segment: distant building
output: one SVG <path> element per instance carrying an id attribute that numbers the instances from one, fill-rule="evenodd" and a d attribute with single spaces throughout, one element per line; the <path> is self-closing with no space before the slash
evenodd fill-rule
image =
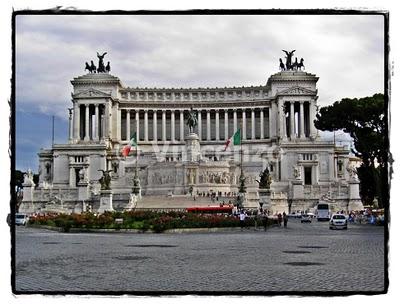
<path id="1" fill-rule="evenodd" d="M 358 191 L 358 179 L 350 170 L 354 164 L 349 149 L 320 139 L 313 123 L 317 109 L 317 76 L 303 71 L 279 71 L 270 77 L 265 85 L 240 87 L 208 88 L 136 88 L 123 86 L 119 78 L 106 73 L 90 73 L 73 79 L 72 106 L 69 113 L 69 139 L 67 144 L 54 144 L 51 149 L 42 149 L 39 153 L 39 183 L 36 188 L 25 183 L 22 209 L 29 212 L 50 210 L 48 206 L 60 206 L 69 212 L 82 212 L 88 206 L 95 211 L 99 204 L 101 170 L 111 170 L 111 185 L 114 209 L 124 209 L 128 203 L 133 184 L 133 178 L 136 166 L 136 147 L 126 158 L 121 155 L 121 148 L 127 144 L 133 134 L 137 134 L 139 156 L 137 165 L 143 199 L 142 207 L 146 206 L 145 202 L 160 196 L 174 196 L 181 201 L 191 191 L 193 195 L 212 192 L 231 198 L 238 193 L 238 179 L 240 172 L 240 150 L 243 151 L 243 171 L 246 178 L 246 207 L 258 207 L 258 185 L 259 173 L 268 165 L 273 178 L 271 186 L 271 207 L 273 212 L 313 209 L 320 199 L 331 201 L 331 208 L 341 210 L 362 208 Z M 198 137 L 199 148 L 190 145 L 197 140 L 190 139 L 186 118 L 191 108 L 196 111 L 197 125 L 193 130 Z M 242 131 L 242 146 L 230 146 L 225 152 L 225 143 L 240 127 Z M 159 207 L 169 208 L 168 201 Z M 191 200 L 194 205 L 200 202 Z M 193 154 L 198 149 L 198 155 Z"/>

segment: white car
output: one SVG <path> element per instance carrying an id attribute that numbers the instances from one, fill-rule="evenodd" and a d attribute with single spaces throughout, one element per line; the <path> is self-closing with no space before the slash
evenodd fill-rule
<path id="1" fill-rule="evenodd" d="M 29 218 L 27 214 L 17 213 L 15 215 L 15 224 L 18 225 L 23 225 L 23 226 L 27 225 L 27 224 L 29 220 Z"/>
<path id="2" fill-rule="evenodd" d="M 335 228 L 336 229 L 338 228 L 343 229 L 347 229 L 347 220 L 345 215 L 341 214 L 334 214 L 330 219 L 329 224 L 329 228 L 331 229 Z"/>

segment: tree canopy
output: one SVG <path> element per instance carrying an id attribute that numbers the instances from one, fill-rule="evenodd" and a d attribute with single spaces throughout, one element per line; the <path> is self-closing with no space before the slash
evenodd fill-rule
<path id="1" fill-rule="evenodd" d="M 354 152 L 356 156 L 360 157 L 365 165 L 372 165 L 377 161 L 379 165 L 387 161 L 388 152 L 385 146 L 386 125 L 384 95 L 382 94 L 376 94 L 371 97 L 356 99 L 345 98 L 340 101 L 336 101 L 333 105 L 322 107 L 317 115 L 317 119 L 314 121 L 316 128 L 325 131 L 333 131 L 342 130 L 350 135 L 354 140 Z"/>
<path id="2" fill-rule="evenodd" d="M 354 141 L 354 148 L 353 153 L 362 160 L 362 166 L 358 169 L 358 173 L 360 180 L 361 196 L 364 202 L 371 203 L 376 195 L 381 202 L 382 200 L 383 190 L 386 184 L 387 168 L 387 162 L 389 156 L 387 134 L 387 119 L 385 113 L 385 102 L 383 94 L 374 94 L 373 96 L 361 98 L 345 98 L 331 105 L 320 108 L 317 118 L 314 122 L 317 129 L 324 131 L 333 131 L 342 130 L 350 135 Z"/>

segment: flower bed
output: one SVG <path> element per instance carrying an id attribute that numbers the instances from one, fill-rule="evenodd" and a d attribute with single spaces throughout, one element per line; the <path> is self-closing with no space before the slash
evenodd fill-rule
<path id="1" fill-rule="evenodd" d="M 198 214 L 183 212 L 172 211 L 168 212 L 142 211 L 129 211 L 127 212 L 106 212 L 99 215 L 95 215 L 91 213 L 74 214 L 68 215 L 64 214 L 56 215 L 44 215 L 35 217 L 30 219 L 30 225 L 42 225 L 62 228 L 67 233 L 71 228 L 92 229 L 138 229 L 143 231 L 150 230 L 157 232 L 162 232 L 169 229 L 190 228 L 208 228 L 231 227 L 240 227 L 240 223 L 238 218 L 230 215 L 206 214 Z M 253 218 L 247 218 L 245 222 L 245 227 L 251 227 L 255 225 Z M 262 223 L 259 218 L 256 224 L 261 227 Z M 268 225 L 273 224 L 273 220 L 269 219 Z"/>

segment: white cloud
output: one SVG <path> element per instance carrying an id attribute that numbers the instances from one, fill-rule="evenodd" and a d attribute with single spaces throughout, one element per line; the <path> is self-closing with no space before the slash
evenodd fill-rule
<path id="1" fill-rule="evenodd" d="M 186 15 L 162 16 L 109 16 L 105 15 L 91 16 L 39 16 L 18 16 L 17 21 L 17 103 L 28 103 L 54 112 L 61 117 L 66 118 L 66 108 L 70 106 L 71 78 L 83 74 L 84 62 L 92 59 L 97 62 L 96 51 L 107 51 L 106 61 L 111 61 L 112 74 L 119 76 L 125 85 L 148 87 L 200 87 L 258 85 L 265 84 L 269 75 L 278 71 L 278 60 L 285 57 L 281 49 L 296 49 L 295 57 L 304 58 L 307 71 L 320 77 L 318 84 L 321 106 L 346 97 L 361 97 L 383 91 L 383 18 L 379 16 L 304 15 L 290 16 L 265 15 L 223 16 Z"/>

